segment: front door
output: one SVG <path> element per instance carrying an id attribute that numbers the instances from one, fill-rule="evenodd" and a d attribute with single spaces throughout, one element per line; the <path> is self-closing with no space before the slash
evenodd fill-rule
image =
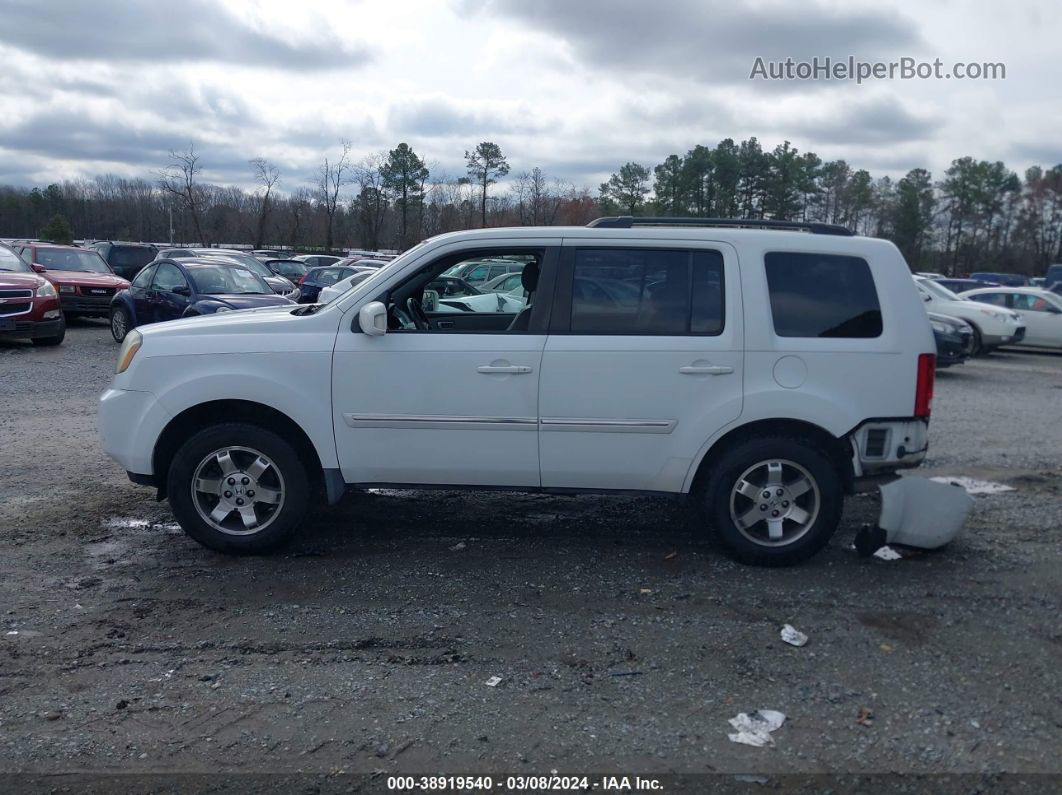
<path id="1" fill-rule="evenodd" d="M 161 263 L 158 267 L 154 277 L 152 285 L 154 293 L 149 300 L 151 317 L 150 322 L 159 322 L 181 318 L 190 300 L 187 295 L 178 294 L 175 290 L 182 289 L 190 292 L 190 286 L 179 268 L 171 263 Z"/>
<path id="2" fill-rule="evenodd" d="M 592 245 L 576 240 L 565 241 L 549 335 L 542 362 L 540 455 L 543 487 L 679 491 L 700 448 L 711 436 L 740 415 L 742 404 L 743 331 L 736 254 L 729 245 L 715 243 L 677 245 L 657 240 L 595 241 Z"/>
<path id="3" fill-rule="evenodd" d="M 389 331 L 381 337 L 362 334 L 354 311 L 347 314 L 338 335 L 333 358 L 333 421 L 341 468 L 346 483 L 409 483 L 535 487 L 540 486 L 538 446 L 539 384 L 548 310 L 546 300 L 507 303 L 508 312 L 499 312 L 494 296 L 464 296 L 458 305 L 425 311 L 425 292 L 438 301 L 437 292 L 429 287 L 443 271 L 473 257 L 510 256 L 538 269 L 543 278 L 554 265 L 559 241 L 506 241 L 506 248 L 468 248 L 467 243 L 441 251 L 410 275 L 373 296 L 389 307 Z"/>
<path id="4" fill-rule="evenodd" d="M 1062 313 L 1059 306 L 1051 299 L 1032 294 L 1012 293 L 1012 308 L 1019 314 L 1026 329 L 1023 342 L 1028 345 L 1051 347 L 1062 347 Z"/>

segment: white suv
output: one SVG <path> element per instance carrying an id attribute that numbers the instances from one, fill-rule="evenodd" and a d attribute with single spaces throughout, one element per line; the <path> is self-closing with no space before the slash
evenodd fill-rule
<path id="1" fill-rule="evenodd" d="M 291 537 L 310 509 L 315 488 L 334 503 L 348 487 L 441 486 L 557 492 L 637 492 L 693 495 L 726 551 L 741 561 L 778 566 L 803 560 L 827 543 L 840 521 L 844 497 L 859 480 L 918 465 L 925 455 L 934 371 L 934 338 L 908 267 L 893 244 L 828 226 L 777 222 L 640 219 L 604 218 L 587 226 L 485 229 L 446 234 L 424 241 L 329 304 L 244 311 L 157 324 L 131 332 L 120 351 L 116 377 L 101 398 L 100 419 L 104 449 L 139 483 L 156 486 L 188 534 L 212 549 L 237 553 L 266 552 Z M 425 286 L 462 261 L 519 258 L 528 300 L 459 311 L 424 311 Z"/>

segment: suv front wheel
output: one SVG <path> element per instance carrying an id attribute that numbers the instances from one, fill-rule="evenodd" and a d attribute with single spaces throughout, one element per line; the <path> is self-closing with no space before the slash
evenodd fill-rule
<path id="1" fill-rule="evenodd" d="M 167 484 L 170 505 L 181 527 L 193 538 L 205 546 L 218 551 L 236 554 L 255 554 L 271 551 L 288 541 L 303 520 L 309 504 L 310 486 L 305 467 L 294 447 L 284 438 L 254 424 L 232 423 L 211 426 L 195 434 L 179 448 L 170 465 Z"/>
<path id="2" fill-rule="evenodd" d="M 799 438 L 763 437 L 741 443 L 727 450 L 715 461 L 702 498 L 717 539 L 730 556 L 743 563 L 768 566 L 785 566 L 803 561 L 825 546 L 839 524 L 843 509 L 843 488 L 837 470 L 827 455 L 808 441 Z"/>

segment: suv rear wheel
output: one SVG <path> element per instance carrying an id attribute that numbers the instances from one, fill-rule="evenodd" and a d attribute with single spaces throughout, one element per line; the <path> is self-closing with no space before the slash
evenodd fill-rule
<path id="1" fill-rule="evenodd" d="M 282 437 L 257 425 L 233 423 L 208 427 L 193 436 L 179 448 L 170 465 L 167 483 L 170 505 L 181 527 L 199 543 L 218 551 L 237 554 L 253 554 L 271 551 L 288 541 L 303 520 L 309 504 L 310 486 L 305 467 L 294 447 Z"/>
<path id="2" fill-rule="evenodd" d="M 741 443 L 727 450 L 715 461 L 702 497 L 707 515 L 715 530 L 716 538 L 730 556 L 743 563 L 768 566 L 785 566 L 803 561 L 825 546 L 839 524 L 843 508 L 843 489 L 837 470 L 827 455 L 808 441 L 799 438 L 763 437 Z"/>

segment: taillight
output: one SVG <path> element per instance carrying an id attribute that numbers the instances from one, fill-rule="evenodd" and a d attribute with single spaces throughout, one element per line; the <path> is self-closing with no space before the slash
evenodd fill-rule
<path id="1" fill-rule="evenodd" d="M 298 280 L 295 285 L 300 287 L 303 285 L 304 281 L 306 278 L 307 274 L 303 274 Z"/>
<path id="2" fill-rule="evenodd" d="M 920 354 L 918 358 L 914 416 L 927 419 L 930 417 L 934 387 L 936 363 L 936 356 L 932 354 Z"/>

